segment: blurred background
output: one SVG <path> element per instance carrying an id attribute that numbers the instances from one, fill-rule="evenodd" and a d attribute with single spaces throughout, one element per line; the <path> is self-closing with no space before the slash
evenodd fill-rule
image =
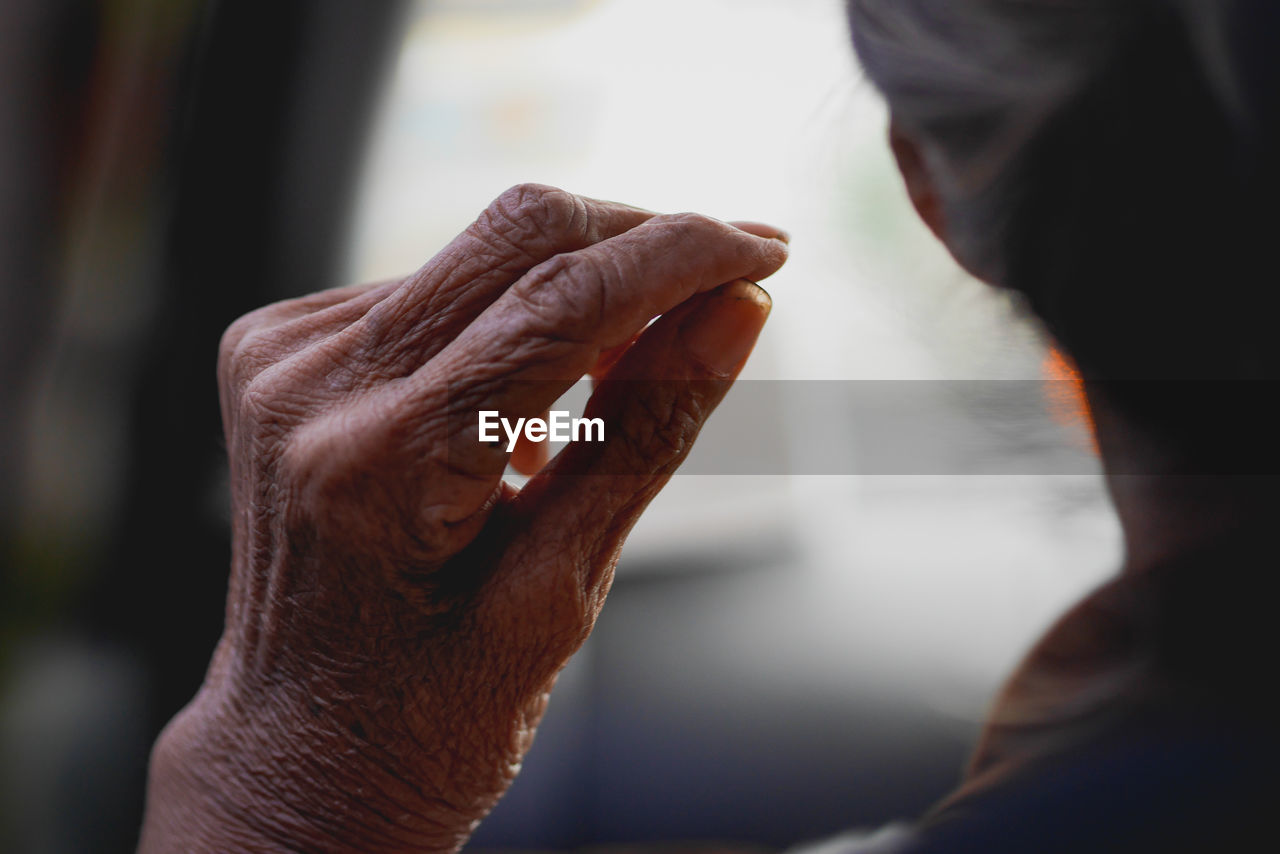
<path id="1" fill-rule="evenodd" d="M 344 283 L 403 274 L 421 265 L 508 185 L 532 180 L 659 210 L 774 222 L 793 233 L 792 261 L 768 283 L 775 310 L 742 381 L 706 430 L 688 467 L 657 500 L 632 536 L 597 631 L 566 672 L 522 774 L 470 847 L 564 849 L 601 844 L 701 840 L 774 847 L 915 815 L 955 783 L 991 692 L 1053 615 L 1113 570 L 1120 538 L 1094 465 L 1025 465 L 1082 443 L 1048 407 L 1002 416 L 955 389 L 1036 386 L 1053 360 L 1019 309 L 961 274 L 911 214 L 884 143 L 885 112 L 855 67 L 839 0 L 279 0 L 7 0 L 0 8 L 0 588 L 0 851 L 125 852 L 135 845 L 149 743 L 195 691 L 220 630 L 229 550 L 226 481 L 213 368 L 219 334 L 232 319 L 262 303 Z M 848 391 L 871 383 L 930 389 L 927 425 L 976 420 L 1015 463 L 975 467 L 937 431 L 917 441 L 952 449 L 930 465 L 865 465 L 850 457 L 861 427 Z"/>

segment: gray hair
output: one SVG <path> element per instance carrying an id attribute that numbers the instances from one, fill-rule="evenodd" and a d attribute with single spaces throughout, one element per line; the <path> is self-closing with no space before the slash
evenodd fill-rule
<path id="1" fill-rule="evenodd" d="M 1226 113 L 1243 120 L 1246 110 L 1226 36 L 1230 11 L 1239 0 L 884 0 L 848 0 L 848 10 L 855 47 L 865 73 L 885 97 L 895 121 L 915 138 L 940 195 L 952 250 L 969 267 L 993 283 L 1006 283 L 1004 242 L 1012 213 L 1009 202 L 1021 153 L 1047 123 L 1083 91 L 1097 83 L 1108 62 L 1157 6 L 1178 18 L 1201 64 L 1202 72 Z"/>

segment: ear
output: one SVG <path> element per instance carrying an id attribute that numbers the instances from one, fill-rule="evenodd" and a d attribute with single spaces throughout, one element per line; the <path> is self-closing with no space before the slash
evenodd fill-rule
<path id="1" fill-rule="evenodd" d="M 904 182 L 909 198 L 920 217 L 938 239 L 946 245 L 947 239 L 941 199 L 937 192 L 918 144 L 892 119 L 889 125 L 888 140 Z"/>
<path id="2" fill-rule="evenodd" d="M 957 252 L 948 230 L 942 200 L 920 146 L 911 135 L 892 119 L 889 126 L 889 143 L 895 157 L 909 197 L 915 209 L 923 221 L 938 240 L 943 243 L 954 260 L 969 274 L 992 285 L 1001 287 L 996 281 L 983 273 Z"/>

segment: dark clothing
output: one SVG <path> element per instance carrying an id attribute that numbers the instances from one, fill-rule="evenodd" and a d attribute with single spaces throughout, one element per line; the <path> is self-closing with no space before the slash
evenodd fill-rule
<path id="1" fill-rule="evenodd" d="M 1179 560 L 1140 574 L 1122 574 L 1074 607 L 1039 642 L 996 700 L 963 785 L 912 828 L 864 843 L 852 841 L 838 851 L 903 854 L 1033 852 L 1190 852 L 1268 850 L 1267 836 L 1280 795 L 1280 725 L 1272 684 L 1275 678 L 1277 558 L 1269 536 L 1241 533 Z"/>

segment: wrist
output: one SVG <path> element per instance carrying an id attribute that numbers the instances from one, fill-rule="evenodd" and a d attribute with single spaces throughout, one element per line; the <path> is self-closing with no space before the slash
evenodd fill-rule
<path id="1" fill-rule="evenodd" d="M 157 741 L 150 762 L 146 813 L 139 854 L 167 854 L 171 852 L 267 852 L 303 850 L 336 854 L 386 852 L 455 852 L 464 844 L 480 817 L 469 818 L 440 799 L 428 796 L 417 781 L 388 769 L 380 769 L 348 739 L 343 739 L 312 722 L 298 721 L 282 713 L 246 712 L 246 706 L 217 699 L 206 689 L 170 723 Z"/>

